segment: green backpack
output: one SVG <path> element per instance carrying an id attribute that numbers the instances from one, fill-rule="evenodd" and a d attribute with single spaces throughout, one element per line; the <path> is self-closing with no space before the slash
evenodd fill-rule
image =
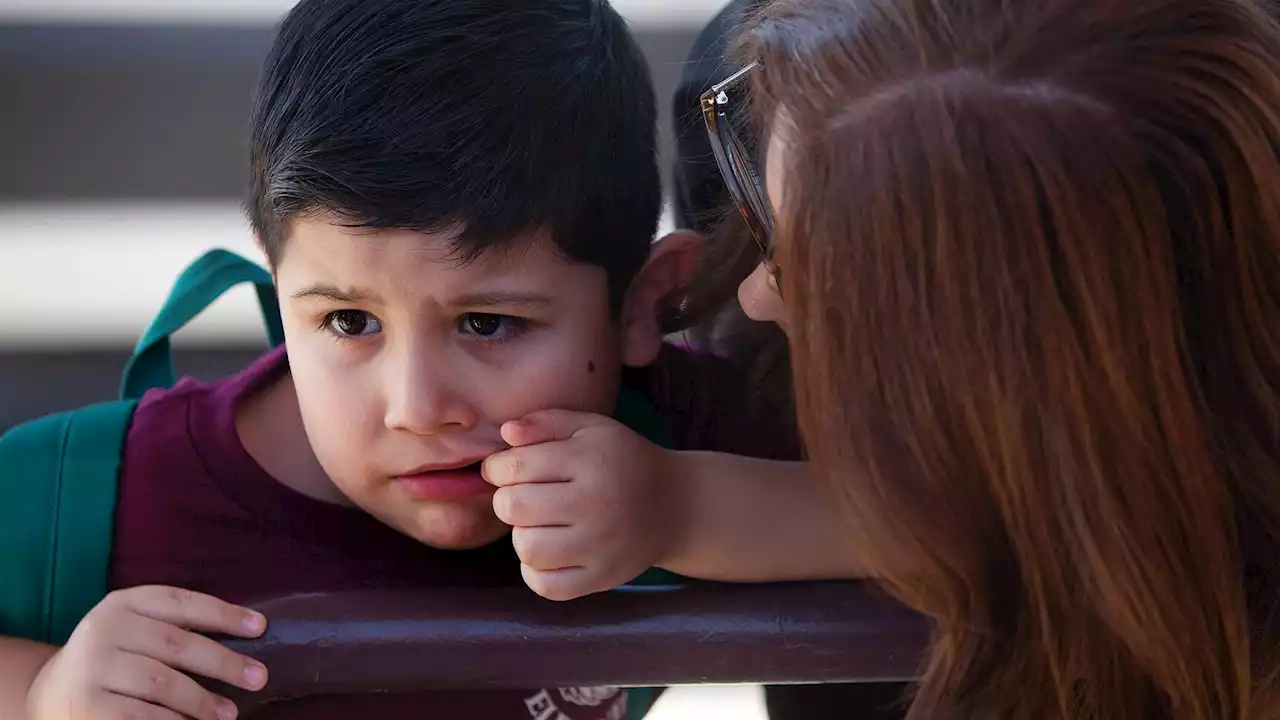
<path id="1" fill-rule="evenodd" d="M 245 282 L 254 285 L 272 348 L 284 341 L 278 301 L 270 274 L 262 267 L 226 250 L 216 249 L 197 259 L 179 276 L 162 308 L 136 346 L 123 374 L 119 399 L 46 416 L 14 427 L 0 439 L 0 563 L 0 636 L 20 637 L 62 646 L 83 617 L 106 595 L 119 471 L 127 432 L 139 400 L 150 389 L 171 387 L 175 381 L 169 338 L 230 289 Z M 624 388 L 619 401 L 617 419 L 657 444 L 671 447 L 664 420 L 640 393 Z M 654 696 L 648 689 L 633 689 L 627 717 L 642 718 Z M 676 576 L 653 569 L 634 581 L 638 584 L 671 584 Z"/>
<path id="2" fill-rule="evenodd" d="M 0 635 L 22 637 L 56 645 L 64 644 L 82 617 L 106 595 L 119 469 L 127 431 L 139 400 L 148 389 L 169 387 L 175 382 L 169 338 L 229 289 L 244 282 L 254 284 L 272 346 L 284 342 L 278 303 L 270 274 L 260 266 L 225 250 L 214 250 L 197 259 L 177 279 L 165 303 L 137 345 L 124 370 L 119 399 L 46 416 L 15 427 L 0 438 L 0 567 Z"/>

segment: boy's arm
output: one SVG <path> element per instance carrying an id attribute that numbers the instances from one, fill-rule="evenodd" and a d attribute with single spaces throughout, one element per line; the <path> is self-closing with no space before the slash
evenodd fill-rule
<path id="1" fill-rule="evenodd" d="M 835 509 L 821 491 L 807 463 L 770 461 L 720 453 L 684 452 L 674 454 L 676 507 L 681 508 L 672 543 L 659 567 L 688 577 L 725 582 L 747 582 L 865 578 L 865 574 Z"/>
<path id="2" fill-rule="evenodd" d="M 27 720 L 26 702 L 28 691 L 45 664 L 57 651 L 56 647 L 16 638 L 0 637 L 0 720 Z"/>
<path id="3" fill-rule="evenodd" d="M 482 466 L 483 477 L 496 488 L 492 503 L 497 518 L 513 527 L 513 540 L 526 584 L 537 593 L 552 600 L 567 600 L 626 584 L 654 565 L 687 577 L 726 582 L 755 582 L 860 578 L 867 575 L 843 523 L 805 464 L 764 460 L 719 453 L 663 450 L 612 418 L 565 410 L 545 410 L 503 425 L 501 433 L 511 448 L 487 457 Z"/>

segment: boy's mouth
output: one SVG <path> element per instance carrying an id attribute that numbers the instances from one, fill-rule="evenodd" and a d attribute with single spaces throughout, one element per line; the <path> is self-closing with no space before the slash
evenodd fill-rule
<path id="1" fill-rule="evenodd" d="M 398 477 L 417 477 L 431 475 L 436 473 L 459 472 L 478 472 L 485 458 L 481 457 L 461 460 L 455 463 L 435 463 L 425 464 L 415 469 L 397 476 Z"/>
<path id="2" fill-rule="evenodd" d="M 395 483 L 414 499 L 441 501 L 457 501 L 490 492 L 495 489 L 483 479 L 480 470 L 483 459 L 471 459 L 462 463 L 446 465 L 436 464 L 425 466 L 395 478 Z"/>

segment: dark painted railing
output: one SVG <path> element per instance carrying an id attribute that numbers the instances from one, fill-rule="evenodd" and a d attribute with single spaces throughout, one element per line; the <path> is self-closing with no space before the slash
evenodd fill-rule
<path id="1" fill-rule="evenodd" d="M 361 592 L 293 597 L 256 605 L 271 618 L 269 633 L 257 641 L 228 641 L 231 646 L 265 662 L 272 672 L 267 690 L 250 696 L 219 686 L 248 712 L 264 703 L 318 695 L 400 692 L 463 688 L 521 688 L 555 686 L 656 686 L 709 683 L 799 683 L 902 680 L 913 678 L 929 631 L 925 621 L 872 589 L 857 582 L 765 585 L 701 584 L 668 588 L 625 588 L 565 603 L 547 602 L 523 588 L 434 590 L 417 592 Z"/>

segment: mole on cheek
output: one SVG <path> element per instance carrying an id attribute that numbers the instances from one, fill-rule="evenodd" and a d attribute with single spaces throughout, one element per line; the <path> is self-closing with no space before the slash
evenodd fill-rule
<path id="1" fill-rule="evenodd" d="M 593 361 L 589 361 L 587 367 L 588 373 L 595 373 L 596 367 Z"/>

